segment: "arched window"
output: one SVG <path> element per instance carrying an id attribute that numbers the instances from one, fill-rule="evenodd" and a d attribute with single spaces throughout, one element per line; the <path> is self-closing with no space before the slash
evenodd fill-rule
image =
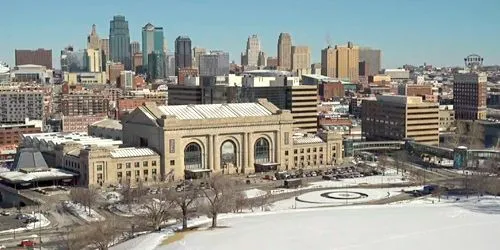
<path id="1" fill-rule="evenodd" d="M 188 170 L 197 169 L 201 169 L 203 168 L 202 157 L 202 151 L 200 145 L 196 143 L 191 143 L 186 146 L 186 147 L 184 151 L 184 161 L 185 169 Z"/>
<path id="2" fill-rule="evenodd" d="M 229 167 L 229 165 L 236 166 L 236 146 L 233 141 L 227 140 L 221 146 L 221 166 L 224 167 Z"/>
<path id="3" fill-rule="evenodd" d="M 255 163 L 266 163 L 270 162 L 269 143 L 270 142 L 266 139 L 261 137 L 256 142 L 254 148 L 254 159 Z"/>

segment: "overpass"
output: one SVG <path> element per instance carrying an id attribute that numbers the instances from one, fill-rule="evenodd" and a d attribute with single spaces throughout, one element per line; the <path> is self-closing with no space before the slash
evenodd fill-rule
<path id="1" fill-rule="evenodd" d="M 500 160 L 500 151 L 496 150 L 490 150 L 486 149 L 482 150 L 469 149 L 465 147 L 461 146 L 453 149 L 419 143 L 415 142 L 414 140 L 408 139 L 401 141 L 354 141 L 351 139 L 346 139 L 344 142 L 344 156 L 349 157 L 355 156 L 356 152 L 363 151 L 386 150 L 405 150 L 414 155 L 420 155 L 424 154 L 436 156 L 437 157 L 449 159 L 454 161 L 454 168 L 458 168 L 458 169 L 466 167 L 469 162 L 487 159 Z"/>

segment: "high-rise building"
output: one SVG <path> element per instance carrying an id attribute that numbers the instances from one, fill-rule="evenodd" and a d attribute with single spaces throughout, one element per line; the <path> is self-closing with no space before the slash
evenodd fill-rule
<path id="1" fill-rule="evenodd" d="M 336 73 L 337 67 L 336 62 L 336 51 L 334 47 L 328 46 L 328 47 L 322 50 L 321 53 L 321 75 L 322 75 L 334 78 L 336 77 Z"/>
<path id="2" fill-rule="evenodd" d="M 24 122 L 27 117 L 31 120 L 43 120 L 45 119 L 44 94 L 40 91 L 29 91 L 9 90 L 3 91 L 2 89 L 0 97 L 0 106 L 2 107 L 0 110 L 0 124 L 15 123 Z"/>
<path id="3" fill-rule="evenodd" d="M 118 86 L 124 90 L 129 90 L 133 89 L 134 76 L 134 72 L 132 71 L 121 71 L 120 74 L 120 86 Z"/>
<path id="4" fill-rule="evenodd" d="M 281 33 L 279 36 L 277 47 L 278 53 L 278 69 L 288 71 L 292 69 L 292 42 L 291 35 L 288 33 Z"/>
<path id="5" fill-rule="evenodd" d="M 107 65 L 107 70 L 109 82 L 112 84 L 117 84 L 119 81 L 120 73 L 125 70 L 124 65 L 120 63 L 111 63 Z"/>
<path id="6" fill-rule="evenodd" d="M 260 51 L 258 59 L 258 66 L 261 67 L 266 67 L 267 63 L 267 57 L 265 52 L 264 51 Z"/>
<path id="7" fill-rule="evenodd" d="M 487 105 L 486 107 L 487 95 L 487 75 L 484 73 L 480 73 L 470 72 L 472 73 L 458 74 L 454 75 L 453 93 L 455 116 L 455 120 L 482 120 L 486 119 Z"/>
<path id="8" fill-rule="evenodd" d="M 369 140 L 402 140 L 406 138 L 414 139 L 417 142 L 432 145 L 439 145 L 439 103 L 435 102 L 424 102 L 421 97 L 401 96 L 378 95 L 375 100 L 363 100 L 362 107 L 362 134 Z"/>
<path id="9" fill-rule="evenodd" d="M 132 56 L 138 53 L 141 53 L 140 43 L 137 41 L 132 41 L 130 45 L 131 54 Z"/>
<path id="10" fill-rule="evenodd" d="M 109 49 L 110 55 L 109 60 L 115 62 L 119 62 L 123 64 L 127 70 L 131 69 L 130 39 L 128 21 L 126 21 L 124 16 L 119 15 L 112 18 L 114 19 L 110 21 Z"/>
<path id="11" fill-rule="evenodd" d="M 133 55 L 133 70 L 136 72 L 140 72 L 142 71 L 142 67 L 143 59 L 142 53 L 137 53 Z"/>
<path id="12" fill-rule="evenodd" d="M 86 51 L 84 50 L 75 51 L 73 47 L 72 46 L 68 46 L 61 51 L 60 59 L 61 69 L 62 71 L 69 72 L 86 72 L 88 69 L 88 57 Z"/>
<path id="13" fill-rule="evenodd" d="M 147 67 L 148 73 L 148 79 L 150 80 L 163 79 L 165 76 L 165 60 L 163 51 L 157 52 L 158 51 L 154 51 L 148 54 L 148 63 Z"/>
<path id="14" fill-rule="evenodd" d="M 229 74 L 229 53 L 221 51 L 210 51 L 210 54 L 201 55 L 200 57 L 199 76 L 218 76 L 225 75 Z"/>
<path id="15" fill-rule="evenodd" d="M 311 57 L 310 52 L 310 50 L 308 46 L 292 46 L 292 65 L 291 70 L 300 77 L 303 74 L 309 74 L 311 70 L 310 69 L 311 62 L 310 57 Z"/>
<path id="16" fill-rule="evenodd" d="M 193 61 L 193 67 L 199 69 L 200 65 L 200 56 L 206 54 L 206 49 L 204 48 L 200 48 L 196 47 L 194 48 L 193 49 L 193 56 L 194 54 Z"/>
<path id="17" fill-rule="evenodd" d="M 329 46 L 322 51 L 322 75 L 345 80 L 354 81 L 358 81 L 359 77 L 359 47 L 354 45 L 350 42 L 345 46 L 336 46 L 333 48 Z"/>
<path id="18" fill-rule="evenodd" d="M 276 69 L 278 64 L 278 61 L 276 57 L 268 57 L 267 60 L 266 66 L 271 69 Z"/>
<path id="19" fill-rule="evenodd" d="M 192 55 L 191 40 L 189 37 L 185 36 L 179 36 L 175 41 L 175 55 L 176 73 L 176 75 L 179 69 L 188 68 L 192 68 Z"/>
<path id="20" fill-rule="evenodd" d="M 377 49 L 368 48 L 364 47 L 366 48 L 360 48 L 359 51 L 359 61 L 360 63 L 364 62 L 364 69 L 363 75 L 360 71 L 360 75 L 365 76 L 373 76 L 379 74 L 379 73 L 381 69 L 381 50 Z"/>
<path id="21" fill-rule="evenodd" d="M 87 49 L 92 49 L 97 50 L 101 48 L 100 45 L 100 40 L 98 35 L 96 31 L 96 25 L 94 24 L 93 23 L 91 33 L 88 35 L 87 40 Z"/>
<path id="22" fill-rule="evenodd" d="M 253 36 L 248 37 L 245 53 L 242 53 L 242 65 L 247 66 L 258 66 L 259 53 L 261 52 L 261 45 L 258 36 L 254 34 Z"/>
<path id="23" fill-rule="evenodd" d="M 16 66 L 21 65 L 31 64 L 44 66 L 48 69 L 52 69 L 52 50 L 48 50 L 39 48 L 41 49 L 33 50 L 15 50 L 15 64 Z"/>
<path id="24" fill-rule="evenodd" d="M 104 39 L 100 39 L 100 48 L 105 56 L 107 57 L 105 58 L 109 58 L 109 39 L 107 38 L 102 38 Z"/>
<path id="25" fill-rule="evenodd" d="M 166 76 L 175 76 L 175 56 L 171 54 L 167 54 L 165 58 L 165 66 Z"/>
<path id="26" fill-rule="evenodd" d="M 101 49 L 87 49 L 86 52 L 88 65 L 87 68 L 89 72 L 102 72 L 102 54 L 100 50 Z"/>
<path id="27" fill-rule="evenodd" d="M 323 74 L 321 73 L 322 67 L 321 63 L 314 63 L 312 64 L 311 65 L 311 74 L 319 75 Z"/>
<path id="28" fill-rule="evenodd" d="M 164 35 L 162 27 L 156 27 L 150 23 L 147 23 L 142 29 L 142 44 L 143 66 L 148 69 L 148 64 L 149 54 L 154 52 L 158 55 L 164 53 Z"/>

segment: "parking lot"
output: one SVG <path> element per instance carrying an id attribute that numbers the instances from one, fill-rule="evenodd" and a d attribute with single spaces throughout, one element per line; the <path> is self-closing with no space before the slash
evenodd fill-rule
<path id="1" fill-rule="evenodd" d="M 25 226 L 26 224 L 21 220 L 16 219 L 16 215 L 14 213 L 13 215 L 5 216 L 0 215 L 0 232 L 3 231 L 11 229 L 20 228 Z"/>

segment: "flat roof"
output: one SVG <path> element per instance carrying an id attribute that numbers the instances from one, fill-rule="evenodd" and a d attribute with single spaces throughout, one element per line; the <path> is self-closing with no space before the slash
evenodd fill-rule
<path id="1" fill-rule="evenodd" d="M 174 116 L 178 119 L 184 120 L 195 119 L 225 118 L 249 117 L 270 116 L 273 114 L 267 108 L 257 103 L 232 103 L 228 104 L 215 104 L 193 105 L 180 105 L 162 106 L 158 106 L 158 108 L 164 115 Z"/>
<path id="2" fill-rule="evenodd" d="M 23 134 L 22 136 L 23 140 L 28 139 L 33 141 L 37 141 L 41 142 L 50 143 L 57 145 L 65 143 L 76 143 L 82 145 L 88 145 L 107 146 L 120 145 L 124 143 L 120 140 L 107 139 L 96 137 L 90 136 L 85 132 L 70 132 L 72 133 L 64 132 L 57 132 L 53 133 L 45 133 Z"/>
<path id="3" fill-rule="evenodd" d="M 76 174 L 65 170 L 53 168 L 49 168 L 48 170 L 44 171 L 32 172 L 26 173 L 18 171 L 0 172 L 0 179 L 4 180 L 11 183 L 18 183 L 38 181 L 55 180 L 70 178 L 72 178 L 78 174 Z"/>
<path id="4" fill-rule="evenodd" d="M 105 128 L 108 128 L 113 129 L 122 130 L 122 126 L 123 127 L 120 121 L 119 120 L 109 119 L 107 118 L 100 121 L 96 122 L 90 125 L 93 126 Z"/>
<path id="5" fill-rule="evenodd" d="M 126 158 L 130 157 L 149 156 L 153 156 L 158 155 L 156 152 L 151 149 L 147 148 L 142 148 L 131 147 L 127 148 L 120 148 L 114 149 L 111 153 L 112 158 Z"/>

